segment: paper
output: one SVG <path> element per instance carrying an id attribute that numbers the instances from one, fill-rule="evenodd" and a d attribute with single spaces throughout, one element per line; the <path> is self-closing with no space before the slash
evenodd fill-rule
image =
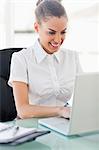
<path id="1" fill-rule="evenodd" d="M 14 125 L 9 125 L 4 123 L 0 123 L 0 131 L 6 130 L 7 129 L 13 126 Z"/>
<path id="2" fill-rule="evenodd" d="M 17 126 L 5 125 L 7 124 L 0 123 L 0 143 L 6 143 L 11 142 L 22 137 L 32 134 L 35 132 L 36 132 L 37 129 L 36 128 L 32 128 L 18 127 L 17 129 Z M 2 130 L 2 129 L 6 129 L 7 130 Z"/>

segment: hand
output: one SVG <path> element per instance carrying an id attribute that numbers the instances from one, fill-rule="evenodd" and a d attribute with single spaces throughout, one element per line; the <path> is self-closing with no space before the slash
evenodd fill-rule
<path id="1" fill-rule="evenodd" d="M 66 118 L 70 118 L 71 109 L 73 108 L 70 107 L 61 107 L 59 112 L 59 116 L 62 117 Z"/>

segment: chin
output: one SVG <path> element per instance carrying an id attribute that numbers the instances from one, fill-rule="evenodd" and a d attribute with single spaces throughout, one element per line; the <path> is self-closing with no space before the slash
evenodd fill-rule
<path id="1" fill-rule="evenodd" d="M 60 47 L 57 48 L 52 50 L 55 52 L 57 52 L 58 51 Z"/>
<path id="2" fill-rule="evenodd" d="M 53 51 L 56 52 L 60 49 L 59 48 L 55 50 Z"/>

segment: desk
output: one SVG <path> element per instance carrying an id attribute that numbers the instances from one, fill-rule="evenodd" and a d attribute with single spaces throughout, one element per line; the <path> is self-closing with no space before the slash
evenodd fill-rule
<path id="1" fill-rule="evenodd" d="M 99 150 L 99 131 L 98 133 L 83 135 L 85 136 L 73 136 L 67 137 L 60 134 L 56 132 L 53 131 L 52 130 L 50 134 L 39 137 L 34 141 L 25 143 L 20 145 L 15 146 L 1 145 L 0 146 L 0 150 L 31 150 Z M 18 125 L 26 127 L 33 127 L 45 129 L 48 129 L 43 127 L 38 124 L 38 120 L 36 119 L 27 119 L 21 120 L 22 119 L 16 121 L 17 126 Z"/>

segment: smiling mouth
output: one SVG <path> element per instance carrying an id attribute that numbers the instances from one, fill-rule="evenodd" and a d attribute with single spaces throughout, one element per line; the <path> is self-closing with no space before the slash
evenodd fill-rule
<path id="1" fill-rule="evenodd" d="M 55 44 L 57 43 L 53 43 L 49 42 L 52 47 L 54 48 L 58 48 L 61 44 L 59 43 Z"/>

